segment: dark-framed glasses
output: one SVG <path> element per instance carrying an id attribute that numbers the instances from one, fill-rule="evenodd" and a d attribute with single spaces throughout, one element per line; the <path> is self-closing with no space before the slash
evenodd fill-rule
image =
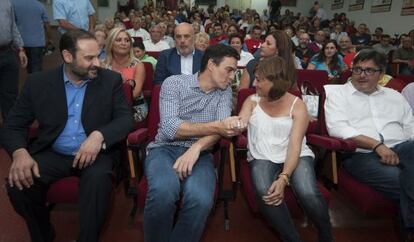
<path id="1" fill-rule="evenodd" d="M 366 68 L 366 69 L 359 67 L 355 67 L 351 69 L 352 73 L 355 74 L 359 75 L 363 73 L 364 71 L 365 75 L 372 75 L 376 73 L 376 72 L 380 72 L 381 70 L 382 69 Z"/>

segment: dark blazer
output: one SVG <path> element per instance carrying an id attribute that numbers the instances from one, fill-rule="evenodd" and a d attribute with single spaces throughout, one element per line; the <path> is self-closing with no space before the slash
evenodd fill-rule
<path id="1" fill-rule="evenodd" d="M 33 154 L 51 147 L 64 128 L 68 117 L 67 104 L 63 76 L 63 66 L 47 71 L 34 73 L 28 77 L 22 92 L 14 106 L 10 111 L 4 123 L 4 127 L 0 137 L 1 142 L 6 150 L 10 155 L 16 150 L 20 148 L 27 148 L 27 137 L 28 129 L 35 119 L 39 123 L 38 134 L 34 142 L 30 145 L 29 152 Z M 128 105 L 124 91 L 121 76 L 115 72 L 103 69 L 99 69 L 97 78 L 89 82 L 87 85 L 82 109 L 81 120 L 87 136 L 94 130 L 100 131 L 103 135 L 108 151 L 110 151 L 112 146 L 125 138 L 133 126 L 133 121 L 131 111 Z"/>
<path id="2" fill-rule="evenodd" d="M 177 75 L 181 74 L 181 58 L 177 52 L 177 48 L 171 48 L 161 52 L 156 66 L 154 79 L 153 82 L 154 85 L 161 84 L 168 77 L 172 75 Z M 205 53 L 197 49 L 196 48 L 193 57 L 193 74 L 200 70 L 202 55 Z"/>

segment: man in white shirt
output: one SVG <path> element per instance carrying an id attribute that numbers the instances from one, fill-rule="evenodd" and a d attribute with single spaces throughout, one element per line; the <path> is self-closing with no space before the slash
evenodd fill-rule
<path id="1" fill-rule="evenodd" d="M 131 36 L 132 37 L 138 37 L 142 38 L 143 41 L 148 40 L 150 40 L 150 35 L 145 29 L 141 28 L 141 19 L 138 17 L 136 17 L 132 19 L 132 22 L 133 28 L 127 30 L 127 31 Z"/>
<path id="2" fill-rule="evenodd" d="M 401 94 L 391 89 L 379 86 L 378 82 L 385 73 L 387 59 L 385 55 L 375 50 L 363 50 L 357 54 L 353 62 L 352 75 L 352 81 L 344 85 L 325 85 L 326 95 L 325 109 L 328 131 L 331 136 L 353 140 L 358 147 L 355 153 L 349 158 L 343 161 L 342 165 L 355 179 L 372 187 L 394 201 L 399 202 L 403 224 L 407 232 L 407 241 L 414 241 L 414 144 L 412 140 L 414 136 L 414 119 L 410 106 Z"/>
<path id="3" fill-rule="evenodd" d="M 165 41 L 161 40 L 162 35 L 161 34 L 161 27 L 158 25 L 156 25 L 150 28 L 150 39 L 148 40 L 144 40 L 143 43 L 147 52 L 149 51 L 154 52 L 160 52 L 166 49 L 168 49 L 170 48 L 168 44 Z"/>

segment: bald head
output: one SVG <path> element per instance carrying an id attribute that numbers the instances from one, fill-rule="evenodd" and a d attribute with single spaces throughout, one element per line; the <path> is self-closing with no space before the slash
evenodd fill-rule
<path id="1" fill-rule="evenodd" d="M 175 27 L 174 34 L 176 47 L 180 53 L 180 54 L 184 56 L 188 56 L 190 54 L 194 51 L 194 30 L 192 25 L 188 23 L 181 23 Z"/>

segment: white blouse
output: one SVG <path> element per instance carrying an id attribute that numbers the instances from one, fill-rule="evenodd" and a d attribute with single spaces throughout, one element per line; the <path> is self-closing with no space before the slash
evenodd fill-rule
<path id="1" fill-rule="evenodd" d="M 292 110 L 298 98 L 297 96 L 292 104 L 289 114 L 289 116 L 275 117 L 270 116 L 260 107 L 259 103 L 260 97 L 255 94 L 251 99 L 257 103 L 253 110 L 249 121 L 248 128 L 248 161 L 255 159 L 259 159 L 270 160 L 271 162 L 280 164 L 285 162 L 287 154 L 289 139 L 293 123 L 292 114 Z M 314 157 L 314 154 L 306 144 L 306 139 L 304 136 L 300 157 L 307 156 Z"/>

